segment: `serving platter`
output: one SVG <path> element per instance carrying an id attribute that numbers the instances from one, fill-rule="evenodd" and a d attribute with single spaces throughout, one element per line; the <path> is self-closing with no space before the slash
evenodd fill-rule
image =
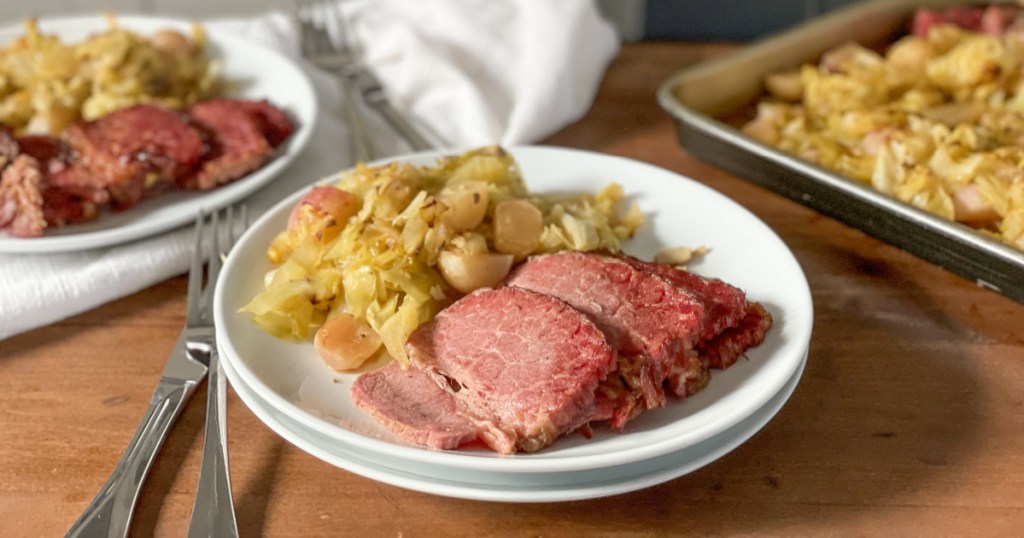
<path id="1" fill-rule="evenodd" d="M 291 116 L 297 129 L 286 142 L 277 148 L 272 160 L 261 168 L 233 182 L 209 191 L 197 192 L 171 192 L 146 200 L 125 211 L 102 211 L 96 221 L 46 230 L 42 237 L 19 238 L 0 232 L 0 253 L 37 253 L 66 252 L 121 244 L 166 231 L 194 220 L 200 208 L 212 209 L 229 205 L 246 197 L 281 174 L 309 143 L 317 117 L 317 102 L 311 82 L 303 70 L 289 58 L 260 44 L 229 33 L 207 32 L 209 55 L 222 61 L 224 78 L 234 84 L 230 97 L 268 100 Z M 41 32 L 59 36 L 65 41 L 77 41 L 108 28 L 107 18 L 98 16 L 41 19 L 38 24 Z M 187 33 L 193 23 L 172 18 L 125 16 L 116 18 L 118 26 L 147 35 L 163 29 L 173 29 Z M 25 33 L 22 25 L 0 27 L 0 42 L 6 43 Z"/>
<path id="2" fill-rule="evenodd" d="M 640 416 L 621 434 L 598 429 L 590 440 L 572 435 L 537 453 L 503 457 L 483 449 L 433 451 L 405 445 L 353 404 L 348 393 L 356 374 L 341 374 L 329 369 L 317 356 L 311 342 L 285 342 L 266 335 L 246 315 L 237 311 L 261 289 L 264 274 L 272 268 L 264 253 L 271 239 L 284 228 L 290 210 L 305 191 L 297 192 L 267 212 L 243 236 L 227 260 L 216 290 L 214 312 L 224 359 L 241 380 L 273 408 L 290 419 L 339 443 L 385 457 L 467 470 L 529 473 L 604 468 L 648 459 L 681 450 L 712 437 L 744 420 L 775 396 L 799 368 L 810 341 L 813 314 L 809 288 L 801 268 L 785 244 L 755 216 L 727 198 L 697 182 L 671 172 L 633 160 L 570 149 L 530 146 L 510 148 L 532 192 L 594 191 L 611 182 L 620 182 L 629 200 L 637 202 L 648 220 L 624 250 L 647 260 L 663 246 L 708 246 L 710 253 L 690 267 L 695 273 L 718 277 L 745 290 L 751 300 L 763 302 L 776 320 L 764 344 L 748 351 L 746 358 L 727 370 L 714 373 L 709 387 L 692 397 Z M 439 155 L 427 153 L 397 159 L 417 164 L 431 164 Z"/>

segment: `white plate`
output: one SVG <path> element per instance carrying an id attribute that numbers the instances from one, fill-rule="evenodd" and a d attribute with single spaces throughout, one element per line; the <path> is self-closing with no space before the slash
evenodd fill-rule
<path id="1" fill-rule="evenodd" d="M 684 449 L 732 427 L 765 405 L 797 371 L 811 336 L 812 306 L 808 285 L 798 263 L 780 239 L 751 213 L 707 187 L 668 171 L 628 159 L 580 151 L 549 147 L 511 148 L 533 192 L 595 190 L 614 180 L 622 184 L 629 198 L 636 201 L 648 216 L 648 222 L 625 250 L 648 260 L 658 248 L 668 245 L 708 246 L 712 251 L 691 269 L 699 273 L 719 277 L 746 290 L 751 300 L 763 302 L 776 320 L 765 342 L 728 370 L 715 373 L 708 387 L 693 397 L 644 414 L 629 424 L 624 434 L 598 430 L 590 441 L 572 435 L 537 453 L 503 457 L 486 450 L 433 451 L 404 445 L 352 402 L 348 393 L 355 376 L 335 373 L 319 360 L 311 343 L 289 343 L 268 336 L 237 310 L 261 290 L 263 274 L 271 268 L 264 252 L 271 239 L 284 227 L 289 211 L 303 193 L 299 191 L 276 206 L 254 224 L 231 253 L 215 293 L 215 319 L 226 362 L 230 362 L 239 377 L 275 409 L 340 443 L 386 457 L 455 468 L 502 472 L 543 472 L 591 469 L 645 460 Z M 436 155 L 422 154 L 406 159 L 416 163 L 431 163 Z"/>
<path id="2" fill-rule="evenodd" d="M 328 463 L 368 478 L 403 488 L 444 496 L 476 500 L 511 502 L 560 502 L 615 495 L 650 487 L 682 476 L 709 464 L 733 450 L 766 425 L 784 405 L 797 385 L 806 362 L 806 352 L 797 370 L 783 388 L 762 407 L 734 426 L 719 434 L 685 449 L 642 461 L 608 468 L 546 473 L 506 473 L 466 470 L 384 458 L 357 448 L 336 443 L 333 438 L 303 425 L 277 410 L 244 382 L 226 361 L 223 366 L 234 390 L 255 415 L 274 431 L 299 448 Z"/>
<path id="3" fill-rule="evenodd" d="M 275 151 L 274 159 L 258 170 L 230 184 L 206 192 L 176 192 L 159 195 L 122 212 L 103 211 L 96 221 L 47 230 L 41 238 L 18 238 L 0 232 L 0 252 L 33 253 L 70 251 L 114 245 L 153 235 L 193 221 L 200 208 L 211 209 L 228 205 L 247 196 L 274 178 L 300 153 L 310 140 L 317 114 L 317 103 L 313 88 L 306 74 L 294 63 L 280 53 L 232 34 L 209 32 L 210 56 L 223 60 L 223 77 L 239 84 L 233 97 L 266 99 L 289 114 L 296 123 L 296 132 Z M 43 19 L 39 24 L 41 32 L 58 35 L 66 41 L 77 41 L 91 34 L 108 28 L 103 17 L 90 17 Z M 119 26 L 147 34 L 169 27 L 188 32 L 191 23 L 175 19 L 136 17 L 117 17 Z M 0 43 L 5 44 L 24 33 L 23 27 L 19 25 L 0 29 Z"/>

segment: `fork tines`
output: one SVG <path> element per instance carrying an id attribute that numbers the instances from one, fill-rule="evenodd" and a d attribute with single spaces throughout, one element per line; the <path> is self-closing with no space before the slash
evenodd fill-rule
<path id="1" fill-rule="evenodd" d="M 194 247 L 188 282 L 188 318 L 191 323 L 208 322 L 209 307 L 212 303 L 213 285 L 219 275 L 223 260 L 227 253 L 246 228 L 248 220 L 246 204 L 241 204 L 210 212 L 204 209 L 200 210 L 195 224 Z M 206 284 L 204 287 L 203 270 L 206 264 Z"/>

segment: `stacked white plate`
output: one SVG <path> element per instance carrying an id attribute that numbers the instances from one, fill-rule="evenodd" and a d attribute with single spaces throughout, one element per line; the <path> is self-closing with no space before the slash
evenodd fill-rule
<path id="1" fill-rule="evenodd" d="M 535 192 L 594 191 L 611 182 L 621 183 L 630 201 L 638 203 L 649 219 L 640 233 L 625 246 L 627 252 L 649 260 L 661 246 L 707 246 L 711 251 L 690 269 L 697 273 L 717 277 L 746 290 L 749 299 L 763 303 L 776 320 L 766 340 L 728 370 L 714 372 L 709 386 L 694 396 L 645 413 L 619 433 L 598 428 L 590 440 L 574 433 L 538 453 L 503 457 L 481 448 L 452 451 L 434 451 L 405 445 L 352 403 L 348 393 L 356 374 L 338 374 L 323 364 L 309 342 L 290 343 L 268 336 L 237 310 L 261 290 L 263 275 L 272 268 L 264 253 L 271 239 L 283 229 L 292 206 L 303 193 L 297 193 L 264 215 L 247 233 L 229 256 L 216 291 L 215 314 L 224 367 L 234 389 L 251 410 L 273 430 L 300 448 L 329 463 L 381 482 L 429 493 L 471 499 L 518 502 L 550 502 L 606 496 L 648 487 L 693 471 L 726 454 L 762 428 L 786 402 L 799 381 L 806 361 L 813 318 L 810 291 L 799 265 L 781 240 L 763 223 L 740 206 L 695 181 L 643 163 L 605 155 L 548 147 L 512 148 L 530 189 Z M 432 163 L 435 154 L 421 154 L 401 159 L 418 164 Z"/>

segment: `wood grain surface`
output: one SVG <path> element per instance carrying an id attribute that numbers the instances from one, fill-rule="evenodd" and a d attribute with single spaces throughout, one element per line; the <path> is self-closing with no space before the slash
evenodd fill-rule
<path id="1" fill-rule="evenodd" d="M 771 226 L 794 252 L 809 278 L 815 305 L 814 330 L 807 369 L 791 400 L 764 429 L 731 453 L 700 470 L 653 488 L 608 498 L 567 503 L 507 504 L 450 499 L 384 485 L 329 465 L 290 445 L 262 424 L 233 393 L 229 393 L 228 424 L 234 491 L 242 536 L 540 536 L 793 535 L 1012 536 L 1024 530 L 1024 307 L 796 204 L 709 166 L 678 148 L 671 119 L 655 104 L 656 86 L 678 69 L 731 50 L 728 46 L 649 42 L 625 46 L 608 71 L 593 108 L 584 118 L 551 137 L 546 143 L 589 149 L 650 162 L 701 181 L 742 204 Z M 0 341 L 0 536 L 57 536 L 63 534 L 108 477 L 138 423 L 185 317 L 185 277 L 178 277 L 65 321 Z M 179 418 L 145 485 L 132 529 L 133 536 L 184 536 L 199 472 L 205 391 L 200 390 Z"/>

